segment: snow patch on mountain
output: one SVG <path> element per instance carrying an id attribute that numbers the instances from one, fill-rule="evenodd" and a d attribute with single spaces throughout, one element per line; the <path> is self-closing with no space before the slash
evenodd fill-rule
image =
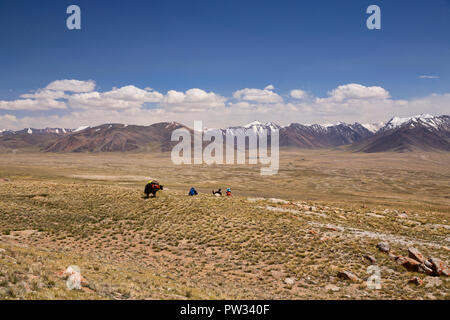
<path id="1" fill-rule="evenodd" d="M 88 126 L 82 126 L 78 128 L 73 131 L 74 132 L 79 132 L 84 130 L 90 127 Z"/>
<path id="2" fill-rule="evenodd" d="M 385 126 L 385 123 L 383 122 L 378 122 L 380 123 L 363 124 L 361 125 L 368 130 L 373 133 L 375 133 L 380 129 Z"/>
<path id="3" fill-rule="evenodd" d="M 437 128 L 437 124 L 436 119 L 434 116 L 427 114 L 419 114 L 421 115 L 416 115 L 409 117 L 394 117 L 389 120 L 389 121 L 383 128 L 384 131 L 387 130 L 398 128 L 408 123 L 412 125 L 419 122 L 432 127 Z"/>

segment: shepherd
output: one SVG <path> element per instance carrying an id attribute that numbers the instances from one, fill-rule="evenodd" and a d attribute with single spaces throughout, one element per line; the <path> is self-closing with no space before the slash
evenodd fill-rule
<path id="1" fill-rule="evenodd" d="M 159 184 L 159 182 L 155 180 L 150 180 L 145 187 L 144 193 L 146 194 L 146 198 L 149 198 L 149 195 L 152 194 L 154 198 L 156 195 L 157 191 L 162 190 L 163 190 L 163 186 Z"/>

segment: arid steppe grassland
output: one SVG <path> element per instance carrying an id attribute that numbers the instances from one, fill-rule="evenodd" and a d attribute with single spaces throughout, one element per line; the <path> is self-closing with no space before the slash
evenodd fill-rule
<path id="1" fill-rule="evenodd" d="M 306 151 L 282 150 L 279 175 L 262 177 L 258 166 L 241 165 L 205 166 L 176 166 L 171 163 L 169 153 L 67 154 L 26 153 L 0 155 L 0 299 L 449 299 L 450 282 L 446 276 L 436 277 L 405 269 L 393 256 L 408 256 L 408 248 L 415 247 L 427 258 L 433 257 L 449 263 L 450 231 L 450 153 L 392 153 L 364 154 L 327 150 Z M 85 280 L 82 290 L 68 290 L 61 274 L 69 265 L 78 265 Z M 381 269 L 381 290 L 369 289 L 366 284 L 367 269 L 372 263 Z M 166 189 L 155 198 L 143 199 L 144 184 L 150 179 L 157 179 Z M 212 196 L 211 189 L 232 187 L 233 198 Z M 382 253 L 376 246 L 380 241 L 390 244 L 391 254 Z M 351 272 L 360 279 L 353 281 L 337 277 L 343 271 Z M 201 193 L 196 197 L 188 197 L 187 192 L 192 185 Z M 377 261 L 370 263 L 367 254 Z M 409 283 L 414 277 L 419 284 Z"/>

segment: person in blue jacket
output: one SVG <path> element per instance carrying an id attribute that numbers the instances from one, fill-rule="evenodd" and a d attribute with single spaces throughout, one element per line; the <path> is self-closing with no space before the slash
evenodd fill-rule
<path id="1" fill-rule="evenodd" d="M 188 195 L 191 196 L 198 195 L 198 193 L 193 186 L 190 190 Z"/>

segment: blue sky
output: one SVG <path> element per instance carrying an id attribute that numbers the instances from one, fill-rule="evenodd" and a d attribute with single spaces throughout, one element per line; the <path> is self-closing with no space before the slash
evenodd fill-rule
<path id="1" fill-rule="evenodd" d="M 240 1 L 226 0 L 102 1 L 94 0 L 56 1 L 44 0 L 40 1 L 2 0 L 0 4 L 0 101 L 20 100 L 20 95 L 42 89 L 55 80 L 71 79 L 95 81 L 97 92 L 106 92 L 114 87 L 133 86 L 142 89 L 150 87 L 164 95 L 170 90 L 186 93 L 188 89 L 197 88 L 231 99 L 231 103 L 240 103 L 232 98 L 236 91 L 246 88 L 264 88 L 270 84 L 287 104 L 291 89 L 301 89 L 311 97 L 326 98 L 332 90 L 346 84 L 359 84 L 366 87 L 381 87 L 388 91 L 391 100 L 421 99 L 432 94 L 445 95 L 450 91 L 450 0 L 418 1 L 364 1 L 358 0 L 336 1 Z M 11 115 L 18 118 L 38 116 L 65 115 L 76 112 L 76 108 L 59 108 L 55 110 L 13 110 L 4 103 L 5 108 L 0 108 L 0 115 Z M 67 30 L 65 22 L 67 17 L 66 8 L 72 4 L 80 5 L 82 15 L 82 30 Z M 380 5 L 382 30 L 368 30 L 366 26 L 366 8 L 372 4 Z M 321 122 L 336 118 L 340 115 L 326 116 L 326 108 L 305 120 Z M 154 108 L 151 103 L 146 102 L 138 108 Z M 378 112 L 376 118 L 385 118 L 391 114 Z M 354 119 L 342 112 L 342 118 Z M 424 75 L 436 78 L 419 78 Z"/>

